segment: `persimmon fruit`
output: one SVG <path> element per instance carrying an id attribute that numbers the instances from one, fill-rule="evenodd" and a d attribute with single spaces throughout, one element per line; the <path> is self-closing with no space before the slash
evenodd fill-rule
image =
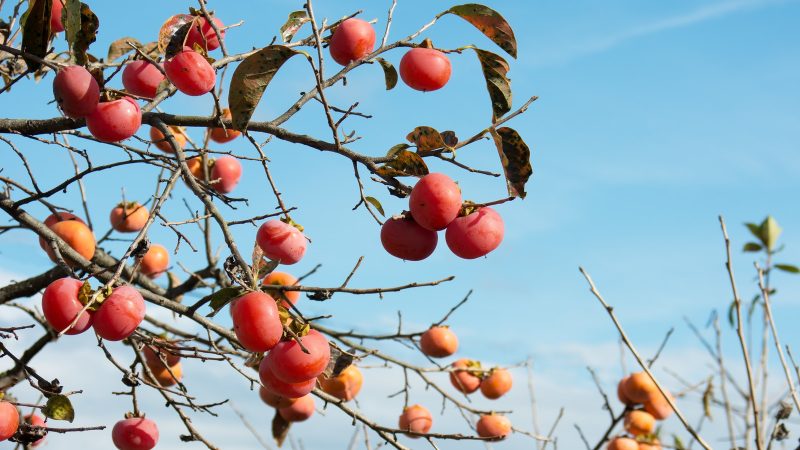
<path id="1" fill-rule="evenodd" d="M 81 312 L 84 306 L 78 298 L 83 282 L 69 277 L 56 280 L 50 283 L 45 290 L 42 297 L 42 308 L 45 318 L 50 326 L 58 332 L 65 331 L 80 313 L 80 318 L 72 328 L 64 333 L 68 335 L 74 335 L 82 333 L 92 326 L 92 313 L 88 311 Z"/>
<path id="2" fill-rule="evenodd" d="M 444 229 L 457 217 L 462 205 L 462 199 L 461 192 L 457 184 L 447 175 L 440 173 L 431 173 L 421 178 L 413 188 L 409 198 L 409 204 L 411 215 L 418 225 L 428 230 L 436 231 Z"/>
<path id="3" fill-rule="evenodd" d="M 294 226 L 275 219 L 268 221 L 261 225 L 257 232 L 256 241 L 266 257 L 273 260 L 280 260 L 281 264 L 291 265 L 300 261 L 303 257 L 306 251 L 307 242 L 305 237 L 301 231 Z"/>
<path id="4" fill-rule="evenodd" d="M 458 348 L 458 339 L 455 333 L 447 326 L 432 326 L 422 334 L 420 341 L 420 346 L 422 353 L 430 357 L 439 358 L 450 356 L 456 352 Z"/>

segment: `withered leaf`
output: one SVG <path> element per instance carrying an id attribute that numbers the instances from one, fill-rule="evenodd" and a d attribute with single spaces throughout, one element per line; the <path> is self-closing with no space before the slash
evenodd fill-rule
<path id="1" fill-rule="evenodd" d="M 493 117 L 493 122 L 511 110 L 512 104 L 512 93 L 510 83 L 510 79 L 506 76 L 509 69 L 508 63 L 500 56 L 491 52 L 475 48 L 474 50 L 478 56 L 492 105 Z"/>
<path id="2" fill-rule="evenodd" d="M 298 30 L 306 23 L 310 21 L 307 12 L 303 10 L 295 11 L 289 14 L 287 22 L 281 26 L 280 31 L 282 40 L 286 43 L 290 42 Z"/>
<path id="3" fill-rule="evenodd" d="M 395 159 L 378 168 L 377 175 L 388 177 L 407 176 L 423 176 L 429 173 L 428 167 L 420 155 L 416 153 L 405 150 L 401 150 L 397 152 Z"/>
<path id="4" fill-rule="evenodd" d="M 466 20 L 513 57 L 517 58 L 517 44 L 513 30 L 506 20 L 496 11 L 484 5 L 471 3 L 452 7 L 443 14 L 449 13 L 454 14 Z"/>
<path id="5" fill-rule="evenodd" d="M 497 147 L 507 182 L 509 195 L 515 197 L 525 198 L 526 194 L 525 189 L 525 185 L 533 172 L 530 160 L 530 149 L 515 130 L 507 127 L 503 127 L 490 131 Z"/>
<path id="6" fill-rule="evenodd" d="M 51 35 L 50 18 L 52 11 L 52 0 L 29 0 L 28 4 L 28 8 L 21 19 L 22 27 L 22 38 L 21 51 L 43 58 L 47 55 Z M 40 63 L 27 58 L 26 61 L 28 67 L 31 72 L 36 70 L 40 67 Z"/>
<path id="7" fill-rule="evenodd" d="M 391 63 L 386 60 L 382 58 L 376 58 L 376 60 L 380 65 L 383 69 L 385 78 L 386 90 L 390 90 L 394 88 L 397 84 L 398 80 L 398 74 L 395 68 Z"/>

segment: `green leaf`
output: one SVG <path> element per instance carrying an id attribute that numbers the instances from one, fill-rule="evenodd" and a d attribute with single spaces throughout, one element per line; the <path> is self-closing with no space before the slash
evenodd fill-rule
<path id="1" fill-rule="evenodd" d="M 449 13 L 454 14 L 464 19 L 470 23 L 514 58 L 517 58 L 517 44 L 513 30 L 506 20 L 496 11 L 486 6 L 478 4 L 463 4 L 465 5 L 454 6 L 441 15 Z"/>
<path id="2" fill-rule="evenodd" d="M 755 237 L 760 240 L 762 239 L 760 225 L 753 223 L 745 223 L 745 225 L 754 237 Z"/>
<path id="3" fill-rule="evenodd" d="M 492 105 L 493 117 L 493 122 L 510 111 L 512 106 L 512 93 L 510 84 L 510 80 L 507 76 L 509 69 L 509 65 L 503 58 L 496 54 L 481 49 L 473 48 L 479 59 Z"/>
<path id="4" fill-rule="evenodd" d="M 429 173 L 428 167 L 422 158 L 416 153 L 406 150 L 400 150 L 396 155 L 395 159 L 377 169 L 376 173 L 381 176 L 385 177 L 408 176 L 423 176 Z"/>
<path id="5" fill-rule="evenodd" d="M 394 88 L 397 84 L 398 80 L 398 74 L 396 70 L 393 65 L 389 62 L 382 58 L 376 58 L 376 60 L 381 66 L 384 72 L 386 86 L 386 90 L 390 90 Z"/>
<path id="6" fill-rule="evenodd" d="M 769 250 L 773 250 L 774 249 L 782 230 L 775 219 L 771 216 L 768 216 L 762 223 L 760 226 L 762 241 Z"/>
<path id="7" fill-rule="evenodd" d="M 283 42 L 287 43 L 290 42 L 296 33 L 305 23 L 310 21 L 306 11 L 302 10 L 298 10 L 289 14 L 287 22 L 281 26 L 280 31 Z"/>
<path id="8" fill-rule="evenodd" d="M 126 42 L 130 42 L 136 45 L 137 47 L 142 48 L 142 44 L 136 39 L 132 37 L 123 37 L 112 42 L 109 47 L 108 53 L 106 59 L 107 62 L 112 62 L 122 56 L 132 51 L 134 49 Z"/>
<path id="9" fill-rule="evenodd" d="M 75 413 L 69 397 L 59 394 L 50 397 L 42 411 L 46 417 L 56 420 L 62 420 L 70 422 L 74 421 Z"/>
<path id="10" fill-rule="evenodd" d="M 728 321 L 730 326 L 733 327 L 736 325 L 735 320 L 736 303 L 734 299 L 729 306 L 728 311 Z"/>
<path id="11" fill-rule="evenodd" d="M 43 58 L 47 55 L 51 34 L 50 21 L 52 10 L 52 0 L 29 0 L 28 7 L 21 21 L 22 25 L 22 38 L 21 51 Z M 41 64 L 32 60 L 26 59 L 28 69 L 32 72 L 39 69 Z"/>
<path id="12" fill-rule="evenodd" d="M 420 126 L 411 131 L 406 137 L 407 140 L 413 144 L 416 145 L 418 153 L 423 153 L 442 148 L 446 146 L 444 139 L 440 133 L 434 128 L 426 126 Z"/>
<path id="13" fill-rule="evenodd" d="M 80 27 L 74 35 L 72 41 L 69 41 L 73 55 L 73 57 L 78 65 L 85 65 L 88 59 L 87 52 L 90 45 L 95 41 L 100 24 L 99 19 L 93 12 L 87 4 L 81 2 L 79 11 L 80 19 Z M 71 10 L 68 14 L 71 16 L 75 13 Z"/>
<path id="14" fill-rule="evenodd" d="M 242 131 L 246 130 L 248 124 L 265 90 L 281 66 L 294 55 L 305 53 L 280 45 L 271 45 L 244 59 L 235 70 L 231 80 L 228 98 L 229 107 L 232 114 L 233 128 Z"/>
<path id="15" fill-rule="evenodd" d="M 673 440 L 673 447 L 677 450 L 685 450 L 685 446 L 684 446 L 683 442 L 678 435 L 672 434 Z"/>
<path id="16" fill-rule="evenodd" d="M 756 252 L 761 251 L 763 247 L 759 244 L 754 242 L 749 242 L 744 245 L 743 250 L 745 252 Z"/>
<path id="17" fill-rule="evenodd" d="M 800 269 L 796 266 L 788 264 L 775 264 L 775 268 L 785 272 L 791 273 L 795 274 L 800 273 Z"/>
<path id="18" fill-rule="evenodd" d="M 207 315 L 207 317 L 212 317 L 234 299 L 242 295 L 242 290 L 238 287 L 225 287 L 203 299 L 209 301 L 209 306 L 212 308 L 212 312 Z"/>
<path id="19" fill-rule="evenodd" d="M 525 189 L 526 184 L 533 172 L 530 160 L 530 152 L 529 148 L 515 130 L 505 127 L 490 131 L 497 147 L 507 182 L 509 195 L 515 197 L 525 198 L 526 194 Z"/>
<path id="20" fill-rule="evenodd" d="M 383 208 L 380 202 L 375 198 L 370 196 L 365 196 L 365 200 L 374 206 L 382 216 L 386 216 Z"/>

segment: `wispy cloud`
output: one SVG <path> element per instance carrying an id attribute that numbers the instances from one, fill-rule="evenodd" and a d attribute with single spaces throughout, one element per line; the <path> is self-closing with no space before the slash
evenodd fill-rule
<path id="1" fill-rule="evenodd" d="M 735 13 L 763 8 L 788 2 L 793 0 L 733 0 L 704 6 L 691 11 L 645 23 L 611 35 L 596 37 L 561 50 L 558 55 L 549 60 L 539 61 L 540 65 L 554 65 L 563 64 L 581 57 L 605 51 L 631 40 L 665 31 L 682 28 L 726 16 Z"/>

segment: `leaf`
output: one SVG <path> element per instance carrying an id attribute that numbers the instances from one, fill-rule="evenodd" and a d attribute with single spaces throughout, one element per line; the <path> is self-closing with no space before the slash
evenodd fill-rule
<path id="1" fill-rule="evenodd" d="M 370 196 L 365 196 L 365 200 L 374 206 L 378 211 L 381 215 L 385 217 L 385 213 L 383 208 L 380 202 L 375 198 Z"/>
<path id="2" fill-rule="evenodd" d="M 75 413 L 69 397 L 59 394 L 50 397 L 42 411 L 46 417 L 56 420 L 64 420 L 70 422 L 74 421 Z"/>
<path id="3" fill-rule="evenodd" d="M 525 189 L 525 185 L 533 172 L 530 160 L 530 151 L 528 147 L 516 131 L 508 127 L 505 127 L 490 131 L 497 147 L 507 182 L 509 195 L 516 197 L 525 198 L 526 194 Z"/>
<path id="4" fill-rule="evenodd" d="M 734 328 L 736 320 L 735 319 L 736 303 L 734 299 L 729 306 L 728 311 L 728 321 L 730 326 Z"/>
<path id="5" fill-rule="evenodd" d="M 353 363 L 354 359 L 353 354 L 356 350 L 352 348 L 346 352 L 343 352 L 336 347 L 331 347 L 331 355 L 328 364 L 323 372 L 323 376 L 326 378 L 332 378 L 338 376 Z"/>
<path id="6" fill-rule="evenodd" d="M 423 176 L 429 173 L 428 167 L 422 158 L 416 153 L 405 150 L 400 150 L 397 154 L 396 158 L 383 166 L 379 167 L 376 172 L 379 175 L 385 177 L 408 176 Z"/>
<path id="7" fill-rule="evenodd" d="M 243 293 L 239 287 L 225 287 L 203 299 L 209 302 L 209 306 L 212 308 L 212 312 L 207 315 L 207 317 L 212 317 L 235 298 L 239 297 Z"/>
<path id="8" fill-rule="evenodd" d="M 761 230 L 760 225 L 753 223 L 745 223 L 745 225 L 749 230 L 753 236 L 760 240 L 761 240 Z"/>
<path id="9" fill-rule="evenodd" d="M 749 242 L 744 245 L 743 250 L 745 252 L 756 252 L 761 251 L 763 247 L 759 244 L 754 242 Z"/>
<path id="10" fill-rule="evenodd" d="M 78 65 L 85 65 L 88 59 L 87 52 L 90 45 L 96 41 L 97 32 L 100 26 L 99 19 L 90 8 L 87 4 L 81 2 L 79 11 L 80 17 L 80 27 L 73 37 L 74 41 L 69 41 L 74 59 Z M 74 14 L 71 10 L 70 15 Z"/>
<path id="11" fill-rule="evenodd" d="M 66 0 L 66 1 L 62 10 L 62 21 L 65 31 L 65 36 L 67 41 L 71 46 L 73 42 L 76 42 L 78 34 L 81 28 L 81 4 L 80 0 Z"/>
<path id="12" fill-rule="evenodd" d="M 517 58 L 517 44 L 513 30 L 504 18 L 496 11 L 486 6 L 472 3 L 452 7 L 443 14 L 452 13 L 464 19 L 470 23 L 514 58 Z"/>
<path id="13" fill-rule="evenodd" d="M 706 388 L 703 393 L 702 398 L 703 410 L 704 414 L 708 419 L 712 419 L 711 410 L 711 405 L 713 398 L 713 377 L 709 377 Z"/>
<path id="14" fill-rule="evenodd" d="M 276 408 L 275 414 L 272 421 L 272 434 L 279 448 L 283 443 L 288 435 L 291 423 L 287 421 L 280 415 Z"/>
<path id="15" fill-rule="evenodd" d="M 283 42 L 287 43 L 290 42 L 298 30 L 306 23 L 310 21 L 310 19 L 305 10 L 298 10 L 300 11 L 295 11 L 289 14 L 287 22 L 281 26 L 280 31 Z"/>
<path id="16" fill-rule="evenodd" d="M 451 148 L 455 147 L 458 143 L 458 139 L 454 131 L 449 130 L 440 133 L 443 141 L 446 147 Z"/>
<path id="17" fill-rule="evenodd" d="M 440 148 L 447 147 L 442 136 L 436 129 L 426 126 L 419 126 L 406 136 L 406 139 L 413 144 L 417 146 L 417 153 L 423 153 Z"/>
<path id="18" fill-rule="evenodd" d="M 134 49 L 126 42 L 130 42 L 136 45 L 137 47 L 142 48 L 142 44 L 136 39 L 132 37 L 124 37 L 114 41 L 110 44 L 106 60 L 106 62 L 111 62 L 124 55 L 132 51 Z"/>
<path id="19" fill-rule="evenodd" d="M 167 48 L 173 45 L 178 45 L 178 43 L 173 44 L 173 40 L 180 41 L 178 50 L 181 49 L 190 25 L 196 19 L 188 14 L 177 14 L 167 19 L 160 28 L 157 42 L 159 52 L 167 54 Z"/>
<path id="20" fill-rule="evenodd" d="M 673 440 L 673 447 L 677 450 L 685 450 L 685 447 L 682 441 L 678 435 L 672 434 Z"/>
<path id="21" fill-rule="evenodd" d="M 772 216 L 768 216 L 762 223 L 760 226 L 762 241 L 769 250 L 773 250 L 782 231 L 776 220 Z"/>
<path id="22" fill-rule="evenodd" d="M 485 80 L 487 89 L 492 103 L 493 121 L 497 119 L 510 111 L 512 106 L 512 93 L 510 84 L 510 80 L 507 76 L 509 69 L 509 65 L 503 58 L 496 54 L 480 49 L 474 48 L 480 62 Z"/>
<path id="23" fill-rule="evenodd" d="M 244 59 L 235 70 L 230 83 L 228 101 L 232 116 L 233 128 L 241 131 L 245 130 L 266 88 L 282 65 L 293 56 L 303 53 L 281 45 L 271 45 Z"/>
<path id="24" fill-rule="evenodd" d="M 44 58 L 48 52 L 49 42 L 51 37 L 50 18 L 52 10 L 52 0 L 29 0 L 28 7 L 22 19 L 22 35 L 23 33 L 21 48 L 22 51 L 39 57 Z M 32 60 L 26 58 L 28 69 L 32 72 L 40 68 L 41 64 Z"/>
<path id="25" fill-rule="evenodd" d="M 403 143 L 396 145 L 392 147 L 387 151 L 386 156 L 390 156 L 389 157 L 397 155 L 401 151 L 410 148 L 410 145 Z"/>
<path id="26" fill-rule="evenodd" d="M 785 272 L 791 273 L 795 274 L 800 273 L 800 269 L 796 266 L 788 264 L 777 264 L 776 263 L 775 268 Z"/>
<path id="27" fill-rule="evenodd" d="M 398 74 L 395 68 L 391 63 L 386 60 L 382 58 L 376 58 L 376 60 L 381 66 L 384 72 L 386 86 L 386 90 L 390 90 L 394 88 L 397 84 L 398 80 Z"/>

